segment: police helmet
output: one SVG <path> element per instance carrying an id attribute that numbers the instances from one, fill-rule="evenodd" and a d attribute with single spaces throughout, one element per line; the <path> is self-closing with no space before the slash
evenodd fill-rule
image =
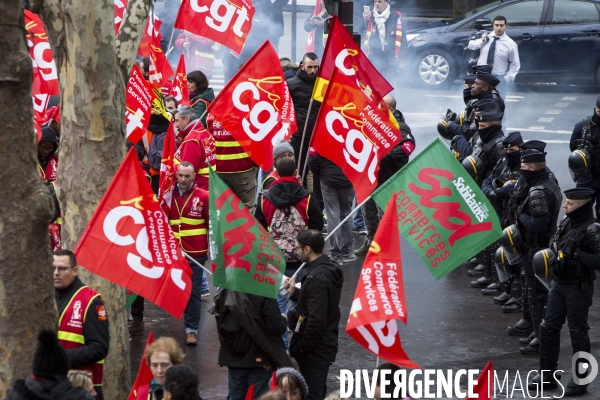
<path id="1" fill-rule="evenodd" d="M 556 254 L 550 249 L 544 249 L 539 251 L 533 256 L 532 261 L 532 265 L 535 274 L 538 280 L 542 283 L 548 288 L 551 288 L 553 286 L 553 282 L 557 281 L 556 277 L 553 271 L 555 265 L 557 261 Z"/>
<path id="2" fill-rule="evenodd" d="M 484 167 L 482 160 L 478 157 L 473 155 L 470 155 L 462 161 L 462 165 L 469 174 L 477 183 L 481 183 L 483 179 Z"/>
<path id="3" fill-rule="evenodd" d="M 453 136 L 454 136 L 448 128 L 448 127 L 451 122 L 446 118 L 443 118 L 438 122 L 437 127 L 438 132 L 444 139 L 448 140 L 452 140 Z"/>
<path id="4" fill-rule="evenodd" d="M 504 249 L 505 253 L 506 259 L 510 265 L 515 265 L 521 262 L 520 252 L 520 248 L 523 242 L 523 240 L 519 230 L 515 225 L 511 225 L 506 228 L 503 231 L 501 239 L 501 244 Z"/>
<path id="5" fill-rule="evenodd" d="M 578 184 L 588 183 L 592 180 L 591 165 L 591 155 L 587 150 L 582 148 L 574 151 L 570 154 L 568 161 L 568 165 L 573 181 Z"/>
<path id="6" fill-rule="evenodd" d="M 501 283 L 507 282 L 513 275 L 509 265 L 507 261 L 505 251 L 503 247 L 499 247 L 495 253 L 495 265 L 498 275 L 499 279 Z"/>

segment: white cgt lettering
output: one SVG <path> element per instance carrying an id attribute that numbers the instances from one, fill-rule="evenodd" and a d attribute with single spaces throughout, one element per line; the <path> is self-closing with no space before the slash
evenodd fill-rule
<path id="1" fill-rule="evenodd" d="M 336 57 L 335 60 L 335 66 L 342 72 L 346 75 L 349 76 L 355 75 L 355 72 L 353 68 L 346 68 L 344 64 L 345 63 L 345 59 L 349 56 L 347 49 L 343 49 Z"/>
<path id="2" fill-rule="evenodd" d="M 52 56 L 50 44 L 47 42 L 39 42 L 33 49 L 33 56 L 34 68 L 36 66 L 40 69 L 40 73 L 43 79 L 47 81 L 57 79 L 57 70 L 55 62 Z M 48 50 L 52 61 L 49 62 L 44 59 L 44 53 Z"/>
<path id="3" fill-rule="evenodd" d="M 240 30 L 245 22 L 249 21 L 246 8 L 244 6 L 240 9 L 232 5 L 225 0 L 215 0 L 211 3 L 210 10 L 210 16 L 205 17 L 206 24 L 218 32 L 226 32 L 229 28 L 234 14 L 237 14 L 236 21 L 234 22 L 233 31 L 238 37 L 242 37 L 244 33 Z M 198 13 L 202 13 L 209 11 L 209 7 L 199 5 L 197 0 L 192 0 L 191 3 L 192 10 Z M 219 13 L 222 6 L 224 9 L 224 13 Z"/>
<path id="4" fill-rule="evenodd" d="M 369 350 L 377 354 L 379 353 L 380 344 L 385 347 L 390 347 L 394 344 L 397 333 L 397 325 L 395 320 L 386 321 L 380 321 L 372 323 L 371 326 L 377 338 L 374 337 L 365 326 L 358 327 L 357 330 L 367 342 Z M 388 334 L 384 334 L 382 329 L 387 325 Z"/>
<path id="5" fill-rule="evenodd" d="M 275 127 L 278 121 L 278 114 L 275 110 L 272 104 L 265 101 L 258 101 L 251 109 L 249 105 L 242 102 L 241 98 L 245 91 L 250 91 L 254 100 L 260 100 L 260 94 L 255 85 L 249 82 L 243 82 L 236 86 L 232 95 L 232 100 L 235 107 L 243 112 L 249 112 L 248 116 L 242 120 L 242 127 L 251 140 L 259 142 L 263 140 Z M 263 112 L 268 113 L 268 119 L 264 122 L 260 122 L 259 117 Z M 280 137 L 286 133 L 282 129 L 275 136 Z"/>

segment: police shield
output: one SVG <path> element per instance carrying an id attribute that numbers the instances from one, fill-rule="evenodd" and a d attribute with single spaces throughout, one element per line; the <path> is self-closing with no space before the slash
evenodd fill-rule
<path id="1" fill-rule="evenodd" d="M 539 281 L 544 284 L 547 288 L 551 288 L 557 280 L 554 274 L 553 270 L 557 261 L 556 254 L 550 249 L 539 250 L 533 257 L 532 262 L 533 269 L 536 276 Z"/>
<path id="2" fill-rule="evenodd" d="M 505 251 L 503 247 L 499 247 L 495 253 L 495 265 L 497 272 L 499 280 L 502 283 L 506 282 L 514 276 L 512 272 L 509 264 L 507 261 Z"/>
<path id="3" fill-rule="evenodd" d="M 501 244 L 504 249 L 504 254 L 509 265 L 515 265 L 521 262 L 520 252 L 520 248 L 522 244 L 522 237 L 519 231 L 515 225 L 511 225 L 504 229 L 501 239 Z"/>

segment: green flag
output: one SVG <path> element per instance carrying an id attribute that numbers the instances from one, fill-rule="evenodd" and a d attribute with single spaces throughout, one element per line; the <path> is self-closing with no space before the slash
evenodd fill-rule
<path id="1" fill-rule="evenodd" d="M 213 170 L 209 167 L 209 242 L 213 285 L 233 290 L 267 297 L 276 298 L 278 293 L 285 268 L 285 260 L 278 246 L 273 240 L 270 235 L 256 220 L 240 200 L 226 184 L 221 180 Z"/>
<path id="2" fill-rule="evenodd" d="M 384 209 L 395 191 L 397 194 L 398 224 L 400 232 L 422 258 L 437 281 L 468 259 L 501 237 L 502 230 L 496 213 L 484 194 L 462 166 L 451 154 L 438 138 L 371 195 L 378 206 Z"/>

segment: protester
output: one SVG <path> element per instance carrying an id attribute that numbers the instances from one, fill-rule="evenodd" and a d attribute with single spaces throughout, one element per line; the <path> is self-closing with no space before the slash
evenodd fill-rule
<path id="1" fill-rule="evenodd" d="M 61 344 L 66 350 L 71 369 L 87 370 L 91 371 L 97 400 L 103 400 L 102 384 L 104 360 L 108 354 L 109 348 L 109 336 L 108 315 L 100 294 L 84 285 L 77 275 L 79 271 L 75 255 L 69 250 L 60 250 L 54 252 L 53 258 L 54 284 L 56 291 L 56 300 L 58 308 L 59 320 L 58 336 Z"/>
<path id="2" fill-rule="evenodd" d="M 96 396 L 96 392 L 92 380 L 92 374 L 88 371 L 72 370 L 68 372 L 67 376 L 69 380 L 74 387 L 80 387 L 85 389 L 89 393 L 93 396 Z"/>
<path id="3" fill-rule="evenodd" d="M 196 115 L 196 118 L 200 118 L 203 126 L 206 127 L 206 119 L 207 117 L 206 112 L 208 107 L 215 97 L 213 89 L 209 87 L 209 83 L 205 74 L 200 71 L 193 71 L 187 74 L 187 79 L 190 101 L 190 105 L 193 109 Z"/>
<path id="4" fill-rule="evenodd" d="M 311 15 L 308 16 L 304 23 L 304 31 L 309 32 L 312 37 L 314 50 L 313 51 L 318 57 L 322 57 L 325 45 L 327 40 L 327 36 L 324 31 L 325 24 L 326 20 L 330 17 L 326 9 L 323 5 L 322 0 L 319 0 L 321 9 L 317 14 Z"/>
<path id="5" fill-rule="evenodd" d="M 201 399 L 198 393 L 198 378 L 192 369 L 188 365 L 183 364 L 170 367 L 166 372 L 166 380 L 164 386 L 164 400 L 201 400 Z"/>
<path id="6" fill-rule="evenodd" d="M 276 181 L 280 177 L 277 171 L 277 164 L 281 159 L 286 158 L 290 158 L 295 161 L 294 150 L 290 143 L 284 140 L 281 141 L 273 147 L 274 168 L 266 177 L 262 182 L 262 189 L 263 191 L 268 189 L 274 181 Z"/>
<path id="7" fill-rule="evenodd" d="M 281 66 L 284 73 L 284 76 L 286 80 L 296 75 L 298 69 L 298 65 L 297 64 L 293 64 L 290 59 L 286 57 L 279 58 Z"/>
<path id="8" fill-rule="evenodd" d="M 316 400 L 323 400 L 327 391 L 326 384 L 329 367 L 335 360 L 338 349 L 338 343 L 340 312 L 339 305 L 344 276 L 340 266 L 332 262 L 328 256 L 322 254 L 324 246 L 324 238 L 320 231 L 310 229 L 301 231 L 297 237 L 297 248 L 300 254 L 301 261 L 306 262 L 306 272 L 301 282 L 301 289 L 295 288 L 295 278 L 288 281 L 284 286 L 291 294 L 291 300 L 298 302 L 295 309 L 290 309 L 288 316 L 288 326 L 294 332 L 290 342 L 290 355 L 295 358 L 298 363 L 301 374 L 305 378 L 309 391 L 307 399 Z"/>
<path id="9" fill-rule="evenodd" d="M 176 182 L 173 192 L 172 203 L 170 207 L 163 202 L 163 210 L 167 216 L 174 236 L 179 242 L 181 249 L 199 264 L 202 265 L 207 261 L 208 241 L 207 235 L 209 215 L 208 210 L 209 199 L 207 191 L 196 185 L 193 179 L 194 175 L 194 166 L 185 160 L 177 168 Z M 186 345 L 197 345 L 198 328 L 201 312 L 201 298 L 203 294 L 210 294 L 204 270 L 194 262 L 189 262 L 192 270 L 192 289 L 185 313 Z"/>
<path id="10" fill-rule="evenodd" d="M 216 44 L 213 40 L 185 31 L 179 35 L 175 41 L 175 46 L 183 52 L 185 61 L 186 69 L 192 71 L 196 70 L 202 72 L 209 81 L 212 77 L 214 72 L 214 66 L 215 60 L 214 49 Z"/>
<path id="11" fill-rule="evenodd" d="M 50 182 L 56 179 L 56 175 L 58 166 L 58 160 L 55 154 L 58 148 L 58 139 L 53 129 L 49 127 L 42 127 L 42 136 L 37 146 L 38 154 L 38 169 L 42 178 L 43 178 L 46 183 Z"/>
<path id="12" fill-rule="evenodd" d="M 69 366 L 69 361 L 65 350 L 59 345 L 56 333 L 49 330 L 42 330 L 38 336 L 38 346 L 34 355 L 33 364 L 33 374 L 24 380 L 20 379 L 16 380 L 12 387 L 8 388 L 6 400 L 83 400 L 91 400 L 95 398 L 85 389 L 81 387 L 74 387 L 67 377 Z"/>
<path id="13" fill-rule="evenodd" d="M 153 112 L 151 116 L 147 130 L 152 133 L 152 137 L 147 154 L 148 163 L 150 167 L 151 183 L 152 189 L 155 194 L 158 194 L 161 163 L 165 137 L 171 121 L 170 114 L 166 114 L 170 117 L 168 118 L 161 113 L 155 113 L 153 107 Z"/>
<path id="14" fill-rule="evenodd" d="M 277 386 L 279 390 L 286 396 L 286 400 L 300 400 L 308 398 L 309 391 L 308 386 L 304 378 L 300 372 L 293 368 L 281 368 L 277 370 L 276 376 Z"/>
<path id="15" fill-rule="evenodd" d="M 269 391 L 261 396 L 258 400 L 288 400 L 285 395 L 278 391 Z"/>
<path id="16" fill-rule="evenodd" d="M 134 400 L 162 400 L 164 396 L 164 387 L 166 379 L 166 373 L 172 366 L 182 364 L 185 356 L 183 352 L 175 340 L 170 337 L 161 337 L 156 340 L 146 348 L 145 360 L 152 373 L 153 378 L 150 384 L 141 386 L 134 395 Z"/>
<path id="17" fill-rule="evenodd" d="M 166 110 L 171 113 L 172 113 L 177 110 L 178 105 L 178 101 L 172 96 L 168 96 L 164 98 Z"/>

